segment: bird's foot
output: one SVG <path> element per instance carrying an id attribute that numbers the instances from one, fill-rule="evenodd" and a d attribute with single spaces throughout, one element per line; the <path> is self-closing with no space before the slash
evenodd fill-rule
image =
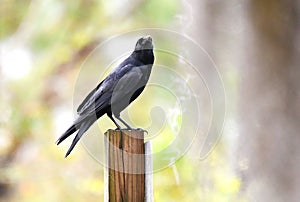
<path id="1" fill-rule="evenodd" d="M 136 130 L 142 131 L 148 134 L 148 131 L 141 128 L 136 128 Z"/>
<path id="2" fill-rule="evenodd" d="M 124 128 L 117 128 L 119 127 L 115 128 L 115 130 L 119 131 L 124 130 L 134 130 L 130 127 Z"/>
<path id="3" fill-rule="evenodd" d="M 148 131 L 141 128 L 137 128 L 135 129 L 130 127 L 124 128 L 120 128 L 119 127 L 115 128 L 116 131 L 127 130 L 135 130 L 142 131 L 148 134 Z"/>

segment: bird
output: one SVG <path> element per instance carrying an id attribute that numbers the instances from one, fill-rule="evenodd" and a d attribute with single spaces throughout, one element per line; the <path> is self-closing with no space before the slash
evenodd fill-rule
<path id="1" fill-rule="evenodd" d="M 121 126 L 116 121 L 114 117 L 126 126 L 126 129 L 131 129 L 133 128 L 120 117 L 120 113 L 142 93 L 149 79 L 154 61 L 153 44 L 151 35 L 147 35 L 138 39 L 133 52 L 122 62 L 105 78 L 83 99 L 82 103 L 78 106 L 77 111 L 78 116 L 73 123 L 58 139 L 55 143 L 58 145 L 67 138 L 77 131 L 78 131 L 69 148 L 65 155 L 65 159 L 70 154 L 84 133 L 101 117 L 106 114 L 117 127 L 116 130 L 122 130 Z"/>

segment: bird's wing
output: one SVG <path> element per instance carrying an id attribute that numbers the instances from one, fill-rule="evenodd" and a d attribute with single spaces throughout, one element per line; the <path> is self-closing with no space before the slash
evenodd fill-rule
<path id="1" fill-rule="evenodd" d="M 86 105 L 89 100 L 99 88 L 102 84 L 104 81 L 104 80 L 98 84 L 97 87 L 92 90 L 86 97 L 78 107 L 77 109 L 77 113 L 81 113 L 80 112 L 85 105 Z"/>
<path id="2" fill-rule="evenodd" d="M 141 71 L 139 67 L 134 67 L 120 78 L 113 91 L 112 95 L 112 99 L 111 101 L 112 105 L 118 102 L 123 101 L 121 102 L 128 101 L 128 105 L 129 104 L 129 100 L 136 90 L 137 90 L 141 87 L 141 80 L 143 76 L 143 72 Z"/>
<path id="3" fill-rule="evenodd" d="M 87 112 L 95 112 L 96 105 L 99 101 L 99 99 L 101 103 L 105 101 L 107 101 L 108 97 L 107 94 L 113 87 L 113 82 L 111 76 L 107 77 L 88 95 L 80 105 L 77 110 L 78 115 L 82 115 L 86 114 L 87 116 Z"/>
<path id="4" fill-rule="evenodd" d="M 96 112 L 98 112 L 106 107 L 111 104 L 110 103 L 111 97 L 113 93 L 114 87 L 118 84 L 120 79 L 122 79 L 125 74 L 126 76 L 126 73 L 130 71 L 130 70 L 133 66 L 132 64 L 128 64 L 124 66 L 119 68 L 118 68 L 107 77 L 89 94 L 84 100 L 80 106 L 79 106 L 77 111 L 79 115 L 91 115 Z"/>

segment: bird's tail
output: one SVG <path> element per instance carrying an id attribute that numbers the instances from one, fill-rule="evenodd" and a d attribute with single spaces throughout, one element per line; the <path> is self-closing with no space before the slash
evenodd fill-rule
<path id="1" fill-rule="evenodd" d="M 68 137 L 74 133 L 74 132 L 78 130 L 78 125 L 77 128 L 75 124 L 74 124 L 66 131 L 64 131 L 66 132 L 62 134 L 56 142 L 57 146 L 58 145 Z"/>
<path id="2" fill-rule="evenodd" d="M 80 126 L 79 130 L 72 143 L 65 156 L 65 158 L 69 155 L 79 140 L 82 136 L 90 127 L 94 122 L 94 120 L 88 120 L 84 122 L 80 125 Z"/>

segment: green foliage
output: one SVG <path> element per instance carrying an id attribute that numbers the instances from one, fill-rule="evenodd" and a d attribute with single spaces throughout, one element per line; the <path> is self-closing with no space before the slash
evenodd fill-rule
<path id="1" fill-rule="evenodd" d="M 25 15 L 28 10 L 29 5 L 29 1 L 23 0 L 25 1 L 13 0 L 3 0 L 2 2 L 1 0 L 0 13 L 0 28 L 1 26 L 0 35 L 0 39 L 2 39 L 7 36 L 14 33 L 22 22 L 23 19 Z"/>
<path id="2" fill-rule="evenodd" d="M 167 25 L 174 20 L 175 15 L 177 14 L 180 3 L 179 1 L 169 0 L 162 1 L 156 0 L 152 0 L 150 1 L 146 1 L 144 4 L 143 8 L 138 12 L 137 11 L 138 15 L 137 18 L 150 25 L 154 25 L 154 23 L 158 25 Z"/>
<path id="3" fill-rule="evenodd" d="M 71 140 L 58 147 L 53 143 L 64 129 L 57 129 L 57 119 L 61 118 L 62 114 L 56 115 L 57 111 L 72 111 L 72 100 L 74 85 L 80 66 L 89 52 L 85 53 L 83 49 L 115 34 L 138 28 L 153 27 L 169 28 L 174 23 L 180 7 L 180 1 L 141 0 L 124 16 L 117 18 L 124 10 L 110 10 L 116 7 L 107 4 L 111 1 L 94 1 L 90 0 L 62 1 L 55 0 L 43 1 L 37 1 L 3 0 L 0 7 L 1 42 L 24 47 L 31 56 L 31 69 L 19 79 L 13 79 L 4 74 L 4 70 L 0 72 L 1 84 L 0 121 L 0 184 L 4 182 L 13 187 L 11 195 L 0 195 L 0 201 L 102 201 L 104 188 L 103 175 L 103 168 L 92 160 L 79 144 L 74 153 L 66 160 L 63 156 Z M 195 160 L 185 157 L 178 161 L 176 165 L 154 174 L 154 191 L 155 201 L 222 201 L 237 201 L 235 197 L 241 186 L 241 180 L 229 172 L 228 165 L 220 151 L 216 150 L 206 161 Z M 145 110 L 144 106 L 154 101 L 150 92 L 145 92 L 142 99 L 135 102 L 132 116 L 138 124 L 147 125 L 152 117 L 145 116 Z M 154 151 L 159 152 L 169 145 L 175 138 L 174 129 L 167 125 L 158 137 L 153 140 Z M 156 92 L 167 105 L 173 98 L 170 94 L 163 92 Z M 161 52 L 156 52 L 157 56 L 164 62 L 175 64 L 167 55 Z M 175 125 L 180 125 L 182 121 L 181 115 L 174 114 Z M 107 120 L 103 117 L 101 127 L 109 125 Z M 169 45 L 174 50 L 178 50 L 178 45 L 174 43 Z M 69 119 L 64 121 L 68 124 L 73 121 Z M 18 71 L 24 66 L 20 65 Z"/>

